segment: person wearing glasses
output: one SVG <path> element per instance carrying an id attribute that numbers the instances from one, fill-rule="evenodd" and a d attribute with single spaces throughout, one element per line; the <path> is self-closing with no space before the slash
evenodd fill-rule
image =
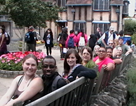
<path id="1" fill-rule="evenodd" d="M 42 78 L 44 83 L 44 87 L 43 96 L 53 91 L 54 91 L 59 88 L 67 84 L 65 80 L 61 77 L 57 71 L 56 61 L 54 57 L 48 55 L 48 56 L 45 57 L 42 62 L 42 69 L 43 73 Z"/>
<path id="2" fill-rule="evenodd" d="M 93 60 L 98 66 L 98 70 L 100 73 L 102 66 L 105 70 L 109 71 L 113 70 L 115 67 L 114 61 L 108 57 L 107 56 L 106 48 L 104 47 L 100 47 L 98 52 L 98 56 L 93 59 Z"/>
<path id="3" fill-rule="evenodd" d="M 95 71 L 95 70 L 88 68 L 85 67 L 81 64 L 82 60 L 78 52 L 74 49 L 69 49 L 66 54 L 64 61 L 64 70 L 63 77 L 66 79 L 67 83 L 71 82 L 75 80 L 76 80 L 76 78 L 84 77 L 92 79 L 94 79 L 97 75 Z"/>

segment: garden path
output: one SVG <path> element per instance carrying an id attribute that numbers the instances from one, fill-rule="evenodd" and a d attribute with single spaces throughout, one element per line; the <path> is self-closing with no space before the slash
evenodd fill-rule
<path id="1" fill-rule="evenodd" d="M 52 56 L 56 59 L 57 63 L 58 71 L 62 76 L 63 68 L 63 60 L 60 60 L 60 52 L 58 47 L 54 47 L 52 51 Z M 9 87 L 13 79 L 11 78 L 12 79 L 4 78 L 0 78 L 0 98 L 4 95 L 2 94 L 6 94 L 5 93 Z M 38 46 L 36 48 L 38 51 L 39 49 L 43 51 L 42 52 L 46 53 L 46 50 L 44 46 L 42 45 Z M 11 51 L 11 48 L 9 44 L 10 50 L 9 49 L 7 50 Z M 14 51 L 16 51 L 15 48 Z"/>

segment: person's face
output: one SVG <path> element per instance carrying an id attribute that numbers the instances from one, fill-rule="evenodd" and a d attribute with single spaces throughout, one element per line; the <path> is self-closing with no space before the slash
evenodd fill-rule
<path id="1" fill-rule="evenodd" d="M 117 50 L 117 56 L 121 56 L 122 54 L 122 50 L 123 49 L 119 48 Z"/>
<path id="2" fill-rule="evenodd" d="M 50 33 L 50 30 L 48 30 L 48 33 Z"/>
<path id="3" fill-rule="evenodd" d="M 118 42 L 120 43 L 118 44 L 123 44 L 123 40 L 121 39 L 120 38 Z"/>
<path id="4" fill-rule="evenodd" d="M 68 58 L 66 59 L 67 63 L 70 67 L 72 67 L 76 65 L 77 58 L 76 58 L 75 54 L 71 53 L 73 54 L 70 54 Z"/>
<path id="5" fill-rule="evenodd" d="M 91 61 L 91 54 L 86 50 L 88 49 L 84 49 L 82 55 L 83 61 L 88 62 L 90 59 Z"/>
<path id="6" fill-rule="evenodd" d="M 98 52 L 98 55 L 100 59 L 104 59 L 106 56 L 106 50 L 104 48 L 100 48 Z"/>
<path id="7" fill-rule="evenodd" d="M 36 72 L 37 68 L 37 64 L 35 60 L 33 58 L 30 58 L 26 59 L 24 63 L 22 65 L 24 73 L 29 76 L 33 76 Z"/>
<path id="8" fill-rule="evenodd" d="M 110 57 L 108 58 L 112 57 L 112 50 L 111 49 L 107 49 L 107 57 Z"/>
<path id="9" fill-rule="evenodd" d="M 94 49 L 96 54 L 98 55 L 99 51 L 99 48 L 96 48 Z"/>
<path id="10" fill-rule="evenodd" d="M 113 42 L 109 42 L 109 46 L 112 47 L 114 47 L 114 43 Z"/>
<path id="11" fill-rule="evenodd" d="M 45 59 L 44 60 L 42 66 L 42 70 L 44 75 L 48 76 L 52 76 L 56 71 L 56 68 L 58 67 L 56 67 L 54 59 L 49 59 L 51 58 L 47 59 L 49 58 Z"/>

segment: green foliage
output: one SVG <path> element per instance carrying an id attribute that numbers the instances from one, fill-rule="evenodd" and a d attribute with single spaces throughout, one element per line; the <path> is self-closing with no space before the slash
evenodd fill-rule
<path id="1" fill-rule="evenodd" d="M 129 105 L 127 106 L 135 106 L 136 102 L 136 70 L 135 69 L 136 67 L 131 68 L 129 71 L 128 69 L 127 75 L 127 79 L 128 83 L 127 81 L 129 95 L 129 104 L 128 102 Z M 135 63 L 134 67 L 136 65 Z M 134 62 L 136 62 L 135 60 Z"/>
<path id="2" fill-rule="evenodd" d="M 130 34 L 131 35 L 136 32 L 136 20 L 128 19 L 126 20 L 125 21 L 124 30 L 124 34 Z"/>
<path id="3" fill-rule="evenodd" d="M 9 14 L 11 19 L 14 21 L 17 26 L 24 27 L 24 26 L 27 27 L 31 25 L 36 26 L 46 27 L 46 22 L 47 20 L 52 21 L 56 21 L 54 20 L 58 19 L 58 13 L 60 9 L 60 8 L 52 4 L 52 3 L 39 0 L 8 0 L 6 3 L 6 8 L 2 11 L 4 11 L 8 14 Z"/>
<path id="4" fill-rule="evenodd" d="M 132 43 L 136 44 L 136 33 L 131 36 L 132 40 Z"/>

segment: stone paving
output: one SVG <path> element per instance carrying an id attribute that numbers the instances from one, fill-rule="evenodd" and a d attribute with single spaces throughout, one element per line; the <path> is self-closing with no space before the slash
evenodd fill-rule
<path id="1" fill-rule="evenodd" d="M 62 76 L 63 68 L 63 60 L 60 60 L 60 54 L 59 47 L 54 47 L 52 50 L 52 56 L 56 59 L 57 63 L 58 71 Z M 11 78 L 0 78 L 0 98 L 4 95 L 2 94 L 6 94 L 5 93 L 11 84 L 11 83 L 13 79 Z M 17 42 L 11 42 L 10 46 L 9 44 L 8 46 L 8 50 L 11 51 L 17 51 L 18 45 L 17 47 Z M 36 49 L 36 50 L 40 50 L 38 49 L 42 50 L 42 52 L 46 53 L 46 49 L 45 49 L 44 45 L 39 45 L 41 46 L 37 46 Z"/>

